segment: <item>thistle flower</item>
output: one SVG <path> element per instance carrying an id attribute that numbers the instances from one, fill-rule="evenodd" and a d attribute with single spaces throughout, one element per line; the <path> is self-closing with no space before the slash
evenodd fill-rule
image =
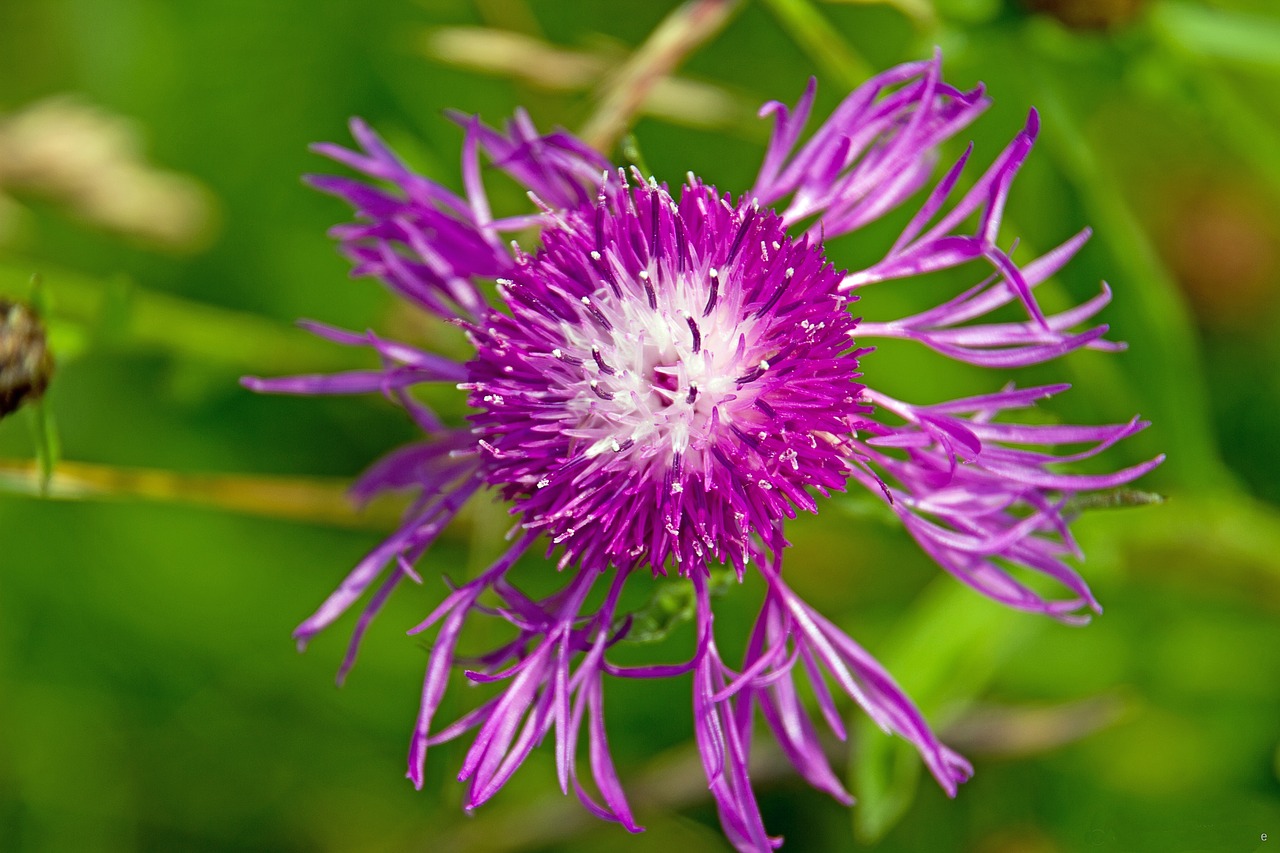
<path id="1" fill-rule="evenodd" d="M 305 394 L 380 392 L 405 407 L 426 435 L 374 464 L 352 488 L 358 501 L 392 488 L 418 494 L 398 530 L 366 556 L 295 635 L 301 646 L 368 594 L 339 677 L 351 668 L 362 635 L 380 608 L 468 500 L 487 487 L 502 495 L 517 520 L 507 554 L 478 576 L 456 585 L 411 634 L 437 627 L 409 753 L 408 776 L 420 787 L 429 747 L 474 731 L 460 774 L 471 809 L 493 797 L 536 745 L 553 735 L 559 783 L 596 815 L 639 830 L 610 756 L 604 720 L 604 678 L 666 678 L 692 672 L 695 738 L 725 833 L 740 851 L 771 850 L 782 842 L 766 834 L 748 777 L 751 732 L 756 708 L 800 776 L 841 802 L 853 802 L 823 756 L 815 714 L 839 737 L 846 736 L 834 692 L 846 694 L 885 730 L 909 739 L 948 795 L 973 772 L 966 760 L 943 745 L 888 673 L 847 634 L 789 589 L 783 574 L 784 521 L 853 481 L 887 504 L 928 555 L 962 582 L 1009 606 L 1075 622 L 1099 606 L 1069 561 L 1081 556 L 1070 534 L 1067 504 L 1078 492 L 1119 486 L 1152 469 L 1159 459 L 1106 475 L 1058 474 L 1056 464 L 1090 457 L 1147 426 L 1139 420 L 1104 426 L 1024 425 L 1005 417 L 1069 386 L 1018 387 L 929 405 L 899 401 L 876 389 L 871 340 L 897 337 L 969 364 L 1004 369 L 1045 362 L 1078 348 L 1117 349 L 1090 320 L 1109 302 L 1110 290 L 1057 315 L 1044 314 L 1033 291 L 1077 253 L 1088 231 L 1020 267 L 996 241 L 1008 190 L 1037 133 L 1037 114 L 965 193 L 955 190 L 972 148 L 941 177 L 883 258 L 868 268 L 840 272 L 825 256 L 823 240 L 855 230 L 901 205 L 930 183 L 938 144 L 958 133 L 987 106 L 981 89 L 963 92 L 942 82 L 938 58 L 893 68 L 850 93 L 812 135 L 801 141 L 816 91 L 812 81 L 793 109 L 776 102 L 763 106 L 775 125 L 755 186 L 735 197 L 690 175 L 679 189 L 619 168 L 566 132 L 540 135 L 522 111 L 501 131 L 464 116 L 463 195 L 408 170 L 365 124 L 352 122 L 358 152 L 324 144 L 317 150 L 379 183 L 315 176 L 312 184 L 351 203 L 357 220 L 332 231 L 360 276 L 375 277 L 411 304 L 466 329 L 476 355 L 464 364 L 374 335 L 305 324 L 338 344 L 370 346 L 382 361 L 378 370 L 244 382 L 253 390 Z M 625 667 L 608 655 L 631 625 L 618 606 L 625 583 L 670 573 L 690 581 L 696 603 L 697 647 L 687 664 Z M 990 266 L 989 277 L 931 310 L 890 322 L 859 322 L 849 311 L 863 287 L 974 263 Z M 716 646 L 708 573 L 718 563 L 762 575 L 767 592 L 740 665 L 727 663 Z M 481 615 L 506 620 L 516 638 L 469 663 L 470 680 L 505 685 L 495 697 L 443 728 L 435 724 L 464 623 Z M 568 582 L 554 595 L 534 601 L 508 578 L 514 563 L 541 542 Z M 534 213 L 494 218 L 482 182 L 480 153 L 530 191 Z M 415 384 L 452 383 L 467 394 L 470 426 L 447 425 L 409 393 Z M 1057 598 L 1036 593 L 1018 574 L 1043 575 L 1062 588 Z M 503 237 L 537 228 L 541 246 L 526 251 Z M 594 794 L 578 776 L 583 728 Z M 1011 303 L 1027 316 L 1019 321 L 987 318 Z M 817 701 L 812 709 L 799 698 L 802 677 Z M 482 294 L 483 281 L 497 282 L 496 305 Z M 603 603 L 592 613 L 584 604 L 596 586 Z"/>

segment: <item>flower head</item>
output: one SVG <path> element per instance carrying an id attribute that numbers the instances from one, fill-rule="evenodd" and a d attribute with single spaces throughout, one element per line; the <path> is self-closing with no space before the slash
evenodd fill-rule
<path id="1" fill-rule="evenodd" d="M 388 597 L 470 498 L 488 486 L 509 501 L 517 522 L 509 552 L 480 575 L 455 586 L 414 632 L 437 626 L 410 751 L 409 775 L 419 786 L 429 746 L 476 731 L 461 770 L 471 808 L 493 797 L 536 745 L 553 732 L 559 781 L 598 816 L 638 829 L 610 757 L 603 715 L 604 677 L 659 678 L 692 672 L 695 737 L 725 832 L 740 851 L 770 850 L 782 843 L 765 832 L 746 770 L 756 708 L 797 771 L 815 787 L 850 803 L 819 744 L 814 712 L 841 738 L 845 734 L 832 686 L 861 706 L 884 729 L 909 739 L 949 795 L 972 773 L 968 762 L 941 744 L 887 672 L 843 631 L 791 591 L 783 577 L 784 519 L 819 507 L 817 498 L 855 482 L 888 504 L 929 556 L 962 581 L 1002 603 L 1073 622 L 1098 605 L 1069 560 L 1080 555 L 1068 528 L 1072 495 L 1130 482 L 1161 460 L 1104 475 L 1059 474 L 1055 465 L 1092 456 L 1146 426 L 1138 420 L 1107 426 L 1024 425 L 1005 417 L 1068 386 L 1026 387 L 920 406 L 876 391 L 870 339 L 903 338 L 969 364 L 1001 369 L 1044 362 L 1077 348 L 1114 349 L 1101 325 L 1082 328 L 1109 300 L 1109 291 L 1058 315 L 1045 315 L 1033 293 L 1085 243 L 1087 231 L 1021 267 L 996 242 L 1008 188 L 1037 135 L 1037 115 L 965 193 L 955 191 L 971 151 L 941 176 L 884 258 L 866 268 L 840 272 L 826 257 L 823 239 L 853 231 L 906 202 L 930 182 L 939 145 L 973 120 L 987 104 L 980 90 L 964 93 L 942 82 L 937 58 L 892 69 L 851 93 L 812 135 L 800 141 L 815 96 L 812 83 L 793 110 L 771 102 L 775 129 L 754 187 L 739 196 L 721 192 L 691 175 L 679 189 L 619 168 L 567 133 L 540 135 L 522 112 L 501 132 L 464 116 L 463 196 L 409 170 L 359 121 L 351 126 L 362 151 L 319 145 L 319 150 L 390 188 L 335 176 L 311 180 L 356 208 L 356 222 L 333 230 L 360 275 L 375 277 L 413 304 L 466 329 L 476 354 L 464 364 L 380 337 L 309 324 L 314 332 L 341 344 L 371 346 L 383 367 L 337 375 L 245 380 L 255 390 L 302 394 L 381 392 L 404 406 L 426 435 L 375 464 L 352 488 L 358 500 L 390 488 L 418 491 L 399 529 L 367 556 L 295 634 L 302 644 L 369 593 L 340 676 L 351 667 L 363 631 Z M 630 629 L 618 601 L 629 578 L 671 573 L 689 579 L 696 602 L 698 648 L 687 664 L 624 668 L 607 653 Z M 849 311 L 863 287 L 976 262 L 990 266 L 988 277 L 939 306 L 892 322 L 859 322 Z M 506 684 L 495 697 L 443 729 L 434 725 L 464 623 L 476 614 L 497 617 L 513 626 L 516 638 L 473 661 L 469 679 Z M 716 644 L 708 572 L 718 563 L 761 574 L 767 591 L 741 665 L 726 664 Z M 513 585 L 509 570 L 536 541 L 544 543 L 568 578 L 563 590 L 537 601 Z M 492 216 L 480 173 L 480 152 L 531 191 L 535 212 L 506 219 Z M 451 382 L 468 395 L 470 426 L 446 425 L 408 392 L 423 382 Z M 1044 574 L 1066 593 L 1046 598 L 1016 576 Z M 577 752 L 584 730 L 595 794 L 580 783 Z M 533 228 L 540 237 L 535 252 L 505 243 L 505 235 Z M 1022 320 L 986 319 L 1010 303 L 1021 307 Z M 802 703 L 795 680 L 807 677 L 817 705 Z M 596 612 L 583 612 L 596 585 L 607 588 Z M 483 296 L 483 281 L 497 283 L 496 305 Z"/>
<path id="2" fill-rule="evenodd" d="M 537 256 L 518 255 L 511 276 L 498 281 L 511 314 L 494 313 L 470 327 L 478 355 L 467 365 L 472 416 L 485 455 L 484 478 L 510 499 L 528 529 L 541 531 L 562 548 L 561 565 L 628 570 L 644 562 L 655 572 L 702 570 L 710 562 L 732 562 L 740 573 L 779 519 L 816 506 L 805 487 L 843 488 L 848 450 L 844 440 L 863 411 L 848 298 L 837 290 L 841 277 L 809 237 L 790 238 L 779 216 L 750 202 L 736 202 L 699 183 L 684 187 L 677 199 L 653 181 L 628 187 L 625 173 L 602 179 L 604 189 L 594 207 L 555 214 Z"/>

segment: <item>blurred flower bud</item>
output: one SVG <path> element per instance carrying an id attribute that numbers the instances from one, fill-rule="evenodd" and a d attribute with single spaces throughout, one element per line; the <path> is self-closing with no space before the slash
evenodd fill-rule
<path id="1" fill-rule="evenodd" d="M 46 342 L 45 330 L 38 316 L 25 305 L 0 300 L 0 418 L 20 408 L 24 401 L 38 399 L 46 389 L 54 371 L 54 362 Z"/>

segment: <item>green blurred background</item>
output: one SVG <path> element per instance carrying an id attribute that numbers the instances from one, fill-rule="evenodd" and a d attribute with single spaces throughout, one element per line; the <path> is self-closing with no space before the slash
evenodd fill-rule
<path id="1" fill-rule="evenodd" d="M 539 750 L 498 798 L 470 820 L 459 810 L 458 743 L 434 750 L 421 794 L 401 777 L 426 648 L 403 634 L 442 594 L 438 583 L 401 591 L 380 618 L 345 689 L 332 685 L 350 619 L 297 656 L 288 635 L 392 521 L 394 505 L 357 517 L 343 507 L 340 486 L 380 453 L 414 435 L 405 418 L 382 399 L 265 399 L 240 390 L 236 378 L 366 365 L 360 354 L 321 344 L 290 325 L 298 315 L 421 339 L 424 324 L 369 281 L 352 283 L 323 231 L 347 215 L 341 203 L 304 189 L 297 176 L 327 167 L 306 144 L 346 138 L 347 117 L 366 117 L 420 169 L 457 186 L 460 131 L 442 115 L 450 106 L 498 122 L 524 104 L 540 126 L 593 127 L 660 22 L 694 17 L 671 2 L 228 0 L 3 0 L 0 4 L 0 295 L 27 298 L 36 272 L 59 368 L 39 418 L 31 408 L 0 421 L 0 850 L 726 851 L 690 742 L 689 683 L 609 685 L 611 740 L 646 833 L 632 839 L 558 795 L 549 749 Z M 676 74 L 653 88 L 633 128 L 650 168 L 675 183 L 688 169 L 735 193 L 750 185 L 768 133 L 753 111 L 765 99 L 793 100 L 815 74 L 822 110 L 875 70 L 943 48 L 948 79 L 961 87 L 985 81 L 995 105 L 948 153 L 974 138 L 980 164 L 994 156 L 1036 104 L 1045 120 L 1040 142 L 1014 188 L 1003 237 L 1043 251 L 1090 223 L 1097 235 L 1045 295 L 1050 306 L 1089 297 L 1105 277 L 1117 293 L 1104 318 L 1132 349 L 1116 356 L 1085 353 L 1012 377 L 994 376 L 891 346 L 865 363 L 876 386 L 918 402 L 1064 376 L 1078 386 L 1047 410 L 1063 420 L 1153 419 L 1156 426 L 1107 455 L 1115 468 L 1166 451 L 1170 460 L 1142 485 L 1170 497 L 1163 506 L 1090 512 L 1078 524 L 1090 579 L 1107 612 L 1082 630 L 1004 611 L 942 576 L 907 537 L 852 497 L 792 525 L 791 582 L 883 660 L 978 770 L 953 803 L 943 796 L 900 745 L 859 723 L 851 748 L 832 746 L 861 803 L 850 812 L 807 789 L 766 748 L 756 775 L 767 825 L 794 851 L 1252 851 L 1280 845 L 1280 451 L 1280 18 L 1273 0 L 760 0 L 739 2 L 690 46 Z M 481 505 L 420 568 L 460 576 L 495 554 L 502 509 Z M 760 591 L 749 587 L 718 602 L 723 648 L 738 650 Z M 927 306 L 929 294 L 909 286 L 870 291 L 862 307 L 870 318 Z M 893 221 L 829 246 L 837 265 L 872 257 L 892 239 Z M 47 500 L 31 461 L 55 436 L 62 450 Z M 462 685 L 445 700 L 447 717 L 470 707 Z M 500 204 L 519 206 L 515 187 L 498 187 Z"/>

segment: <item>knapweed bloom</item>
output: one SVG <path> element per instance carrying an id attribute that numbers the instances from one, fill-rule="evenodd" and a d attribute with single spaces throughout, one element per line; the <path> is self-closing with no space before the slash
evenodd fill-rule
<path id="1" fill-rule="evenodd" d="M 1070 561 L 1080 556 L 1069 531 L 1068 503 L 1076 493 L 1126 484 L 1160 460 L 1104 475 L 1062 474 L 1058 465 L 1092 456 L 1146 426 L 1139 420 L 1108 426 L 1028 425 L 1011 415 L 1069 386 L 1016 387 L 998 380 L 992 393 L 926 404 L 899 400 L 876 388 L 875 339 L 906 339 L 968 364 L 1000 369 L 1043 363 L 1078 348 L 1115 349 L 1092 319 L 1109 300 L 1109 290 L 1058 315 L 1042 312 L 1033 293 L 1082 247 L 1087 231 L 1021 267 L 997 241 L 1006 195 L 1038 132 L 1036 115 L 966 191 L 958 191 L 968 151 L 929 190 L 938 145 L 959 132 L 987 106 L 982 90 L 961 91 L 942 82 L 937 59 L 895 67 L 852 92 L 809 137 L 803 135 L 816 91 L 812 82 L 794 108 L 768 103 L 775 127 L 755 184 L 739 195 L 722 191 L 691 174 L 678 189 L 615 164 L 566 132 L 540 135 L 523 112 L 500 131 L 463 116 L 462 194 L 409 170 L 364 123 L 351 125 L 360 151 L 322 144 L 317 150 L 374 181 L 315 176 L 311 183 L 350 202 L 356 221 L 333 229 L 358 276 L 376 277 L 401 298 L 466 330 L 475 354 L 465 364 L 378 336 L 308 323 L 310 330 L 337 343 L 372 347 L 382 362 L 379 370 L 245 382 L 254 390 L 306 394 L 379 392 L 404 406 L 426 436 L 376 462 L 352 489 L 360 501 L 387 489 L 417 494 L 399 529 L 364 558 L 296 634 L 301 645 L 367 596 L 341 673 L 352 665 L 361 636 L 385 602 L 473 495 L 495 490 L 516 518 L 508 552 L 478 576 L 450 586 L 441 604 L 410 633 L 435 629 L 407 771 L 420 787 L 429 747 L 468 734 L 472 739 L 460 772 L 469 809 L 491 799 L 539 742 L 553 739 L 560 786 L 597 815 L 639 829 L 610 756 L 604 717 L 605 677 L 654 679 L 692 674 L 692 721 L 708 784 L 728 838 L 742 851 L 772 850 L 749 780 L 748 763 L 756 711 L 800 776 L 843 803 L 852 802 L 822 753 L 818 721 L 845 736 L 836 694 L 846 694 L 883 728 L 909 740 L 948 795 L 972 773 L 969 763 L 938 740 L 912 702 L 864 649 L 786 584 L 784 522 L 853 482 L 887 504 L 930 557 L 960 580 L 1003 604 L 1069 621 L 1099 607 Z M 620 666 L 609 653 L 631 625 L 618 604 L 625 584 L 652 584 L 655 574 L 687 578 L 696 600 L 696 652 L 682 665 Z M 850 310 L 865 287 L 970 265 L 981 281 L 934 308 L 890 322 L 860 322 Z M 766 593 L 742 661 L 726 661 L 717 648 L 708 578 L 719 565 L 762 575 Z M 919 195 L 914 214 L 883 258 L 866 268 L 841 271 L 825 255 L 824 240 L 856 230 Z M 436 723 L 453 665 L 465 662 L 470 680 L 500 685 L 496 695 L 455 722 Z M 508 573 L 530 548 L 551 554 L 564 580 L 562 590 L 537 601 L 515 586 Z M 493 216 L 482 177 L 481 155 L 530 191 L 530 213 L 509 218 Z M 469 425 L 446 424 L 410 393 L 419 383 L 448 383 L 467 395 Z M 484 616 L 509 622 L 514 638 L 487 653 L 462 659 L 457 646 L 465 622 Z M 1024 582 L 1027 575 L 1045 575 L 1061 590 L 1046 597 Z M 1021 316 L 990 318 L 1008 305 Z"/>

